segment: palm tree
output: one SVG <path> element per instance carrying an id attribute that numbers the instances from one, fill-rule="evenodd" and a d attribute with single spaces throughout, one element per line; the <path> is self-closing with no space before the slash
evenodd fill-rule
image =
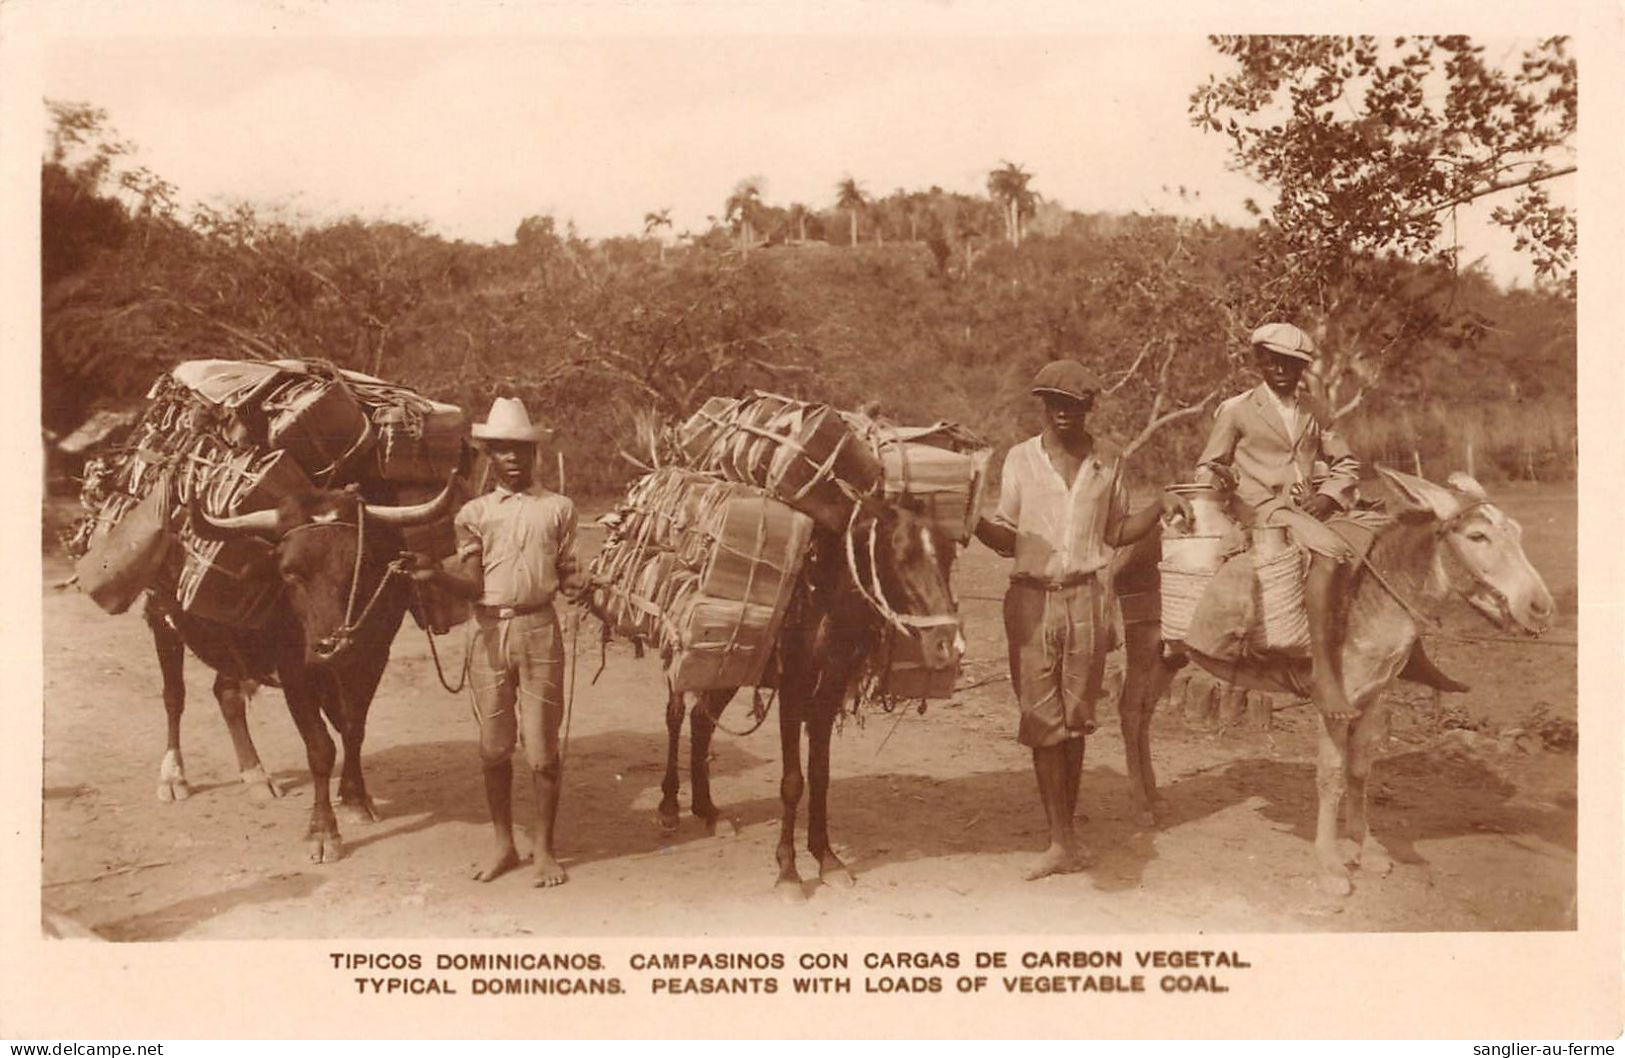
<path id="1" fill-rule="evenodd" d="M 1033 175 L 1025 171 L 1019 164 L 1003 161 L 1000 168 L 991 170 L 986 184 L 990 194 L 1002 207 L 1008 235 L 1012 245 L 1019 246 L 1021 237 L 1021 217 L 1032 214 L 1035 204 L 1035 197 L 1027 186 Z"/>
<path id="2" fill-rule="evenodd" d="M 756 239 L 753 224 L 761 204 L 761 193 L 764 180 L 757 175 L 741 180 L 726 201 L 724 215 L 729 224 L 736 227 L 740 235 L 742 249 L 747 252 Z"/>
<path id="3" fill-rule="evenodd" d="M 861 187 L 855 179 L 849 175 L 836 185 L 837 199 L 836 204 L 837 208 L 847 210 L 849 215 L 850 229 L 850 244 L 856 248 L 858 235 L 858 213 L 865 205 L 867 198 Z"/>
<path id="4" fill-rule="evenodd" d="M 656 233 L 659 228 L 664 227 L 669 231 L 672 229 L 671 210 L 669 206 L 658 210 L 646 213 L 644 219 L 644 237 L 649 238 L 657 238 Z M 660 263 L 664 266 L 666 244 L 664 239 L 658 240 Z"/>
<path id="5" fill-rule="evenodd" d="M 794 202 L 787 208 L 790 222 L 795 225 L 798 233 L 798 241 L 803 244 L 807 242 L 806 223 L 810 210 L 808 206 L 799 202 Z"/>

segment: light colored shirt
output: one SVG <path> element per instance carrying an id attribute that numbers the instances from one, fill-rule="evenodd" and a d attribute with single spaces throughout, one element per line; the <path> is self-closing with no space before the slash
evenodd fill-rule
<path id="1" fill-rule="evenodd" d="M 490 606 L 536 606 L 551 602 L 562 582 L 577 570 L 576 543 L 577 516 L 572 500 L 537 485 L 525 492 L 514 492 L 498 484 L 494 490 L 463 505 L 453 521 L 460 556 L 478 555 L 483 571 L 483 591 L 479 603 Z"/>
<path id="2" fill-rule="evenodd" d="M 1287 431 L 1288 438 L 1295 440 L 1299 434 L 1299 406 L 1295 392 L 1290 399 L 1284 398 L 1271 387 L 1265 385 L 1265 391 L 1275 409 L 1282 419 Z"/>
<path id="3" fill-rule="evenodd" d="M 1054 580 L 1096 572 L 1109 564 L 1114 550 L 1104 540 L 1128 514 L 1128 489 L 1122 471 L 1120 454 L 1096 439 L 1094 449 L 1082 462 L 1070 487 L 1045 451 L 1040 435 L 1011 447 L 1004 460 L 1000 499 L 992 521 L 1016 532 L 1014 575 Z"/>

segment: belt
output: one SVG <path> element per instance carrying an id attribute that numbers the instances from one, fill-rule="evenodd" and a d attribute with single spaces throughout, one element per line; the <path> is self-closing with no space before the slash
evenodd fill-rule
<path id="1" fill-rule="evenodd" d="M 476 604 L 473 608 L 477 614 L 483 617 L 499 619 L 506 619 L 538 613 L 552 608 L 552 601 L 542 603 L 512 606 Z"/>
<path id="2" fill-rule="evenodd" d="M 1049 579 L 1030 574 L 1017 573 L 1010 576 L 1010 583 L 1015 586 L 1029 587 L 1050 592 L 1062 591 L 1098 580 L 1106 572 L 1107 566 L 1092 571 L 1079 573 L 1071 573 L 1057 579 Z"/>

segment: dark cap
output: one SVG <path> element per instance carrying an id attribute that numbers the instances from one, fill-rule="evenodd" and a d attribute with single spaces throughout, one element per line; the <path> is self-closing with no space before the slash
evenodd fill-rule
<path id="1" fill-rule="evenodd" d="M 1101 388 L 1099 381 L 1091 371 L 1078 361 L 1070 359 L 1052 361 L 1039 370 L 1033 380 L 1030 391 L 1035 395 L 1051 393 L 1081 401 L 1089 398 Z"/>

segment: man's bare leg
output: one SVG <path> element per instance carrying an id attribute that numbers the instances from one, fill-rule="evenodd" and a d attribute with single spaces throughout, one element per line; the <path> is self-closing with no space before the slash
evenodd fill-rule
<path id="1" fill-rule="evenodd" d="M 1065 745 L 1033 748 L 1034 767 L 1041 799 L 1049 825 L 1050 841 L 1048 848 L 1023 875 L 1028 881 L 1073 869 L 1072 837 L 1066 789 L 1067 763 Z"/>
<path id="2" fill-rule="evenodd" d="M 486 795 L 492 821 L 495 852 L 492 861 L 486 866 L 477 870 L 473 879 L 482 882 L 488 882 L 517 867 L 521 861 L 515 845 L 512 821 L 512 767 L 511 758 L 497 762 L 487 762 L 483 769 Z"/>
<path id="3" fill-rule="evenodd" d="M 537 809 L 535 852 L 536 873 L 534 883 L 538 887 L 550 887 L 562 884 L 568 879 L 566 873 L 556 859 L 554 836 L 561 786 L 561 761 L 555 760 L 549 764 L 533 771 Z"/>
<path id="4" fill-rule="evenodd" d="M 1338 645 L 1335 641 L 1334 618 L 1339 565 L 1333 558 L 1313 552 L 1306 582 L 1306 608 L 1310 628 L 1313 700 L 1325 719 L 1333 721 L 1347 721 L 1353 719 L 1355 713 L 1346 696 L 1337 662 Z"/>
<path id="5" fill-rule="evenodd" d="M 1078 822 L 1077 805 L 1081 783 L 1081 773 L 1085 754 L 1086 738 L 1068 739 L 1063 745 L 1065 753 L 1065 771 L 1064 788 L 1066 796 L 1065 807 L 1065 816 L 1071 847 L 1074 868 L 1089 867 L 1093 862 L 1093 853 L 1077 834 L 1075 829 Z"/>

